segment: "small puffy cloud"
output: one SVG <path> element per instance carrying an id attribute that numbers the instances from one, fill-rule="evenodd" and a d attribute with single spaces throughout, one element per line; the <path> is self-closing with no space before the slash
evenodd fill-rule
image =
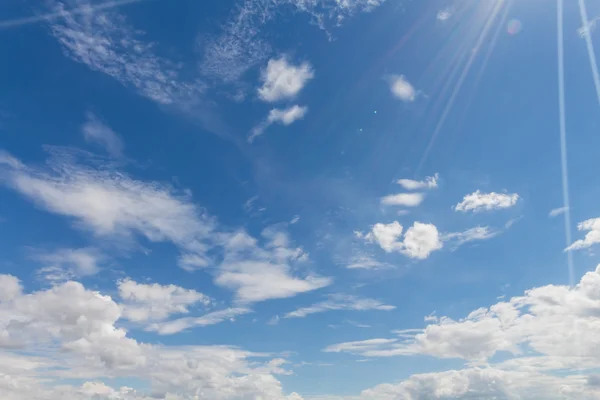
<path id="1" fill-rule="evenodd" d="M 409 179 L 400 179 L 396 182 L 407 190 L 414 190 L 433 189 L 438 187 L 439 174 L 435 173 L 433 176 L 427 177 L 424 180 L 420 181 Z"/>
<path id="2" fill-rule="evenodd" d="M 443 245 L 438 231 L 435 225 L 416 222 L 406 232 L 401 240 L 403 229 L 402 225 L 395 221 L 389 224 L 376 223 L 365 237 L 366 240 L 378 244 L 385 252 L 398 252 L 410 258 L 423 259 L 427 258 L 431 252 L 441 249 Z"/>
<path id="3" fill-rule="evenodd" d="M 87 113 L 87 120 L 82 128 L 83 134 L 86 141 L 95 143 L 104 147 L 109 154 L 114 157 L 120 157 L 123 152 L 124 145 L 120 137 L 109 127 L 103 123 L 92 113 Z"/>
<path id="4" fill-rule="evenodd" d="M 492 193 L 483 193 L 478 190 L 476 192 L 464 196 L 463 200 L 454 207 L 455 211 L 468 212 L 470 211 L 475 212 L 486 211 L 509 208 L 514 206 L 517 202 L 520 196 L 516 193 L 512 194 L 491 192 Z"/>
<path id="5" fill-rule="evenodd" d="M 312 314 L 338 310 L 362 311 L 373 310 L 390 311 L 395 309 L 395 306 L 385 304 L 378 300 L 373 299 L 341 294 L 335 294 L 330 296 L 328 300 L 315 304 L 311 306 L 298 309 L 285 315 L 285 318 L 302 318 Z"/>
<path id="6" fill-rule="evenodd" d="M 145 330 L 156 332 L 160 335 L 168 335 L 175 334 L 190 328 L 198 326 L 201 327 L 218 324 L 225 321 L 233 321 L 238 316 L 250 313 L 253 311 L 247 308 L 228 308 L 228 309 L 212 312 L 200 317 L 195 318 L 191 317 L 187 318 L 183 318 L 162 322 L 156 322 L 148 326 Z"/>
<path id="7" fill-rule="evenodd" d="M 411 83 L 402 75 L 394 75 L 388 78 L 390 85 L 390 89 L 393 95 L 404 102 L 412 102 L 415 100 L 417 92 Z"/>
<path id="8" fill-rule="evenodd" d="M 175 285 L 145 284 L 138 283 L 130 279 L 125 279 L 118 282 L 118 287 L 119 295 L 123 301 L 123 318 L 136 322 L 145 322 L 151 320 L 163 320 L 174 314 L 180 314 L 189 312 L 188 308 L 193 305 L 197 305 L 208 306 L 211 301 L 209 297 L 194 290 L 183 288 Z"/>
<path id="9" fill-rule="evenodd" d="M 274 102 L 280 100 L 294 98 L 304 87 L 308 81 L 314 77 L 314 73 L 311 65 L 307 62 L 297 65 L 290 64 L 287 58 L 284 56 L 277 59 L 270 59 L 266 68 L 262 73 L 261 78 L 263 84 L 258 90 L 258 95 L 261 100 L 268 102 Z"/>
<path id="10" fill-rule="evenodd" d="M 269 113 L 267 119 L 253 129 L 251 133 L 248 137 L 248 142 L 251 143 L 259 136 L 263 134 L 266 129 L 274 123 L 278 123 L 287 126 L 298 120 L 303 118 L 308 111 L 308 107 L 304 106 L 293 105 L 285 109 L 272 109 Z"/>
<path id="11" fill-rule="evenodd" d="M 592 218 L 594 219 L 589 219 L 578 224 L 578 230 L 581 231 L 587 231 L 587 232 L 584 238 L 576 241 L 565 249 L 565 251 L 578 250 L 588 248 L 595 244 L 600 243 L 600 218 Z"/>
<path id="12" fill-rule="evenodd" d="M 452 8 L 448 7 L 438 11 L 437 16 L 436 14 L 436 19 L 440 21 L 445 21 L 451 18 L 453 14 L 453 12 Z"/>
<path id="13" fill-rule="evenodd" d="M 569 208 L 565 206 L 566 207 L 561 207 L 553 209 L 549 212 L 549 217 L 552 218 L 563 214 L 568 211 Z"/>
<path id="14" fill-rule="evenodd" d="M 415 207 L 421 204 L 425 197 L 424 193 L 398 193 L 400 194 L 388 195 L 381 198 L 381 204 L 388 205 L 410 207 Z"/>

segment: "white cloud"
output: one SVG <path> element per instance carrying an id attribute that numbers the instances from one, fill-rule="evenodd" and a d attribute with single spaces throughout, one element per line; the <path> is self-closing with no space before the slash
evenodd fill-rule
<path id="1" fill-rule="evenodd" d="M 290 224 L 295 224 L 300 221 L 300 217 L 299 215 L 295 215 L 292 219 L 291 221 L 290 219 Z"/>
<path id="2" fill-rule="evenodd" d="M 312 314 L 338 310 L 364 311 L 371 310 L 375 310 L 390 311 L 395 309 L 395 306 L 385 304 L 378 300 L 373 299 L 341 294 L 333 294 L 335 295 L 330 295 L 328 300 L 320 302 L 308 307 L 298 309 L 285 315 L 285 318 L 302 318 Z"/>
<path id="3" fill-rule="evenodd" d="M 206 249 L 205 241 L 215 227 L 214 221 L 192 202 L 188 194 L 179 194 L 169 186 L 154 182 L 150 183 L 135 180 L 109 167 L 101 167 L 97 160 L 90 166 L 74 162 L 78 157 L 87 160 L 88 155 L 60 149 L 54 149 L 47 169 L 25 168 L 14 169 L 9 168 L 2 171 L 4 182 L 45 210 L 74 219 L 78 226 L 89 230 L 97 236 L 109 239 L 118 238 L 121 242 L 139 235 L 153 242 L 169 241 L 181 248 L 196 254 L 203 254 Z"/>
<path id="4" fill-rule="evenodd" d="M 520 196 L 516 193 L 512 194 L 491 192 L 492 193 L 481 193 L 478 189 L 476 192 L 464 196 L 463 200 L 454 207 L 455 210 L 464 212 L 473 211 L 473 212 L 488 211 L 498 209 L 503 209 L 513 207 L 517 202 Z"/>
<path id="5" fill-rule="evenodd" d="M 594 219 L 589 219 L 578 224 L 578 230 L 581 231 L 587 231 L 587 232 L 584 238 L 576 241 L 565 249 L 565 251 L 578 250 L 590 247 L 595 244 L 600 243 L 600 218 L 592 218 Z"/>
<path id="6" fill-rule="evenodd" d="M 292 297 L 300 293 L 308 292 L 328 286 L 334 281 L 330 278 L 307 274 L 301 277 L 292 275 L 292 265 L 306 260 L 307 254 L 300 248 L 291 247 L 288 234 L 274 227 L 263 229 L 262 236 L 265 242 L 262 247 L 258 245 L 256 239 L 241 231 L 229 236 L 224 244 L 225 255 L 215 280 L 216 284 L 235 291 L 237 301 L 243 303 L 257 302 L 271 299 Z"/>
<path id="7" fill-rule="evenodd" d="M 393 95 L 404 102 L 412 102 L 415 100 L 417 92 L 411 83 L 402 75 L 392 75 L 388 80 L 390 84 L 390 89 Z"/>
<path id="8" fill-rule="evenodd" d="M 453 13 L 453 11 L 451 7 L 447 7 L 447 8 L 438 11 L 438 12 L 436 16 L 436 19 L 440 21 L 446 21 L 452 17 Z"/>
<path id="9" fill-rule="evenodd" d="M 582 25 L 578 30 L 578 34 L 583 38 L 590 34 L 595 30 L 597 22 L 600 21 L 600 15 L 598 15 L 590 20 L 587 24 Z"/>
<path id="10" fill-rule="evenodd" d="M 564 214 L 567 210 L 568 212 L 568 207 L 560 207 L 558 208 L 552 209 L 549 213 L 549 217 L 551 218 Z"/>
<path id="11" fill-rule="evenodd" d="M 267 119 L 253 129 L 251 133 L 248 137 L 248 142 L 252 143 L 255 138 L 263 134 L 266 129 L 274 123 L 278 123 L 287 126 L 298 120 L 303 119 L 308 110 L 308 107 L 304 106 L 293 105 L 285 109 L 272 109 L 269 113 Z"/>
<path id="12" fill-rule="evenodd" d="M 21 294 L 22 288 L 20 281 L 16 277 L 9 275 L 0 275 L 0 302 L 4 302 L 9 301 Z"/>
<path id="13" fill-rule="evenodd" d="M 228 20 L 223 26 L 223 32 L 219 36 L 202 39 L 201 43 L 204 53 L 200 69 L 205 75 L 216 78 L 226 82 L 234 82 L 242 78 L 248 70 L 265 61 L 273 52 L 272 47 L 263 33 L 263 29 L 271 22 L 286 11 L 305 13 L 311 17 L 312 23 L 327 31 L 329 25 L 336 27 L 341 26 L 347 18 L 359 12 L 368 12 L 382 4 L 386 0 L 318 0 L 314 1 L 298 0 L 242 0 L 238 5 Z"/>
<path id="14" fill-rule="evenodd" d="M 69 58 L 86 65 L 91 69 L 113 77 L 126 86 L 134 87 L 141 95 L 161 104 L 170 104 L 188 101 L 201 93 L 205 86 L 198 82 L 186 82 L 180 79 L 179 67 L 174 63 L 162 58 L 156 54 L 154 44 L 142 42 L 142 32 L 130 26 L 124 17 L 113 9 L 93 7 L 91 0 L 75 0 L 73 5 L 78 8 L 78 12 L 70 13 L 64 3 L 56 0 L 49 0 L 50 8 L 61 18 L 53 18 L 50 23 L 51 32 L 61 45 Z"/>
<path id="15" fill-rule="evenodd" d="M 307 62 L 297 65 L 290 64 L 285 56 L 275 59 L 269 60 L 266 68 L 261 75 L 262 86 L 257 90 L 259 98 L 267 102 L 273 102 L 281 100 L 294 98 L 314 76 L 314 72 L 310 64 Z"/>
<path id="16" fill-rule="evenodd" d="M 414 190 L 433 189 L 438 187 L 439 174 L 435 173 L 433 176 L 427 177 L 423 181 L 419 181 L 408 179 L 400 179 L 396 182 L 403 187 L 408 190 Z"/>
<path id="17" fill-rule="evenodd" d="M 109 127 L 102 123 L 93 113 L 87 113 L 87 120 L 82 128 L 85 140 L 89 142 L 95 142 L 105 148 L 110 155 L 114 157 L 120 157 L 123 152 L 124 145 L 120 137 Z"/>
<path id="18" fill-rule="evenodd" d="M 182 318 L 164 322 L 157 322 L 152 324 L 147 327 L 147 331 L 154 331 L 161 335 L 171 335 L 196 326 L 204 327 L 205 326 L 214 325 L 228 320 L 233 321 L 238 316 L 253 312 L 247 308 L 229 308 L 223 310 L 215 311 L 199 317 Z"/>
<path id="19" fill-rule="evenodd" d="M 441 240 L 445 242 L 450 242 L 456 247 L 457 247 L 469 242 L 476 241 L 487 240 L 499 235 L 501 231 L 493 229 L 487 226 L 478 226 L 473 228 L 467 229 L 466 231 L 449 233 L 442 235 Z"/>
<path id="20" fill-rule="evenodd" d="M 388 195 L 381 198 L 381 204 L 388 205 L 400 206 L 411 207 L 415 207 L 421 204 L 425 197 L 424 193 L 400 193 L 393 195 Z"/>
<path id="21" fill-rule="evenodd" d="M 366 255 L 358 255 L 351 258 L 350 262 L 346 266 L 346 268 L 351 269 L 357 269 L 374 270 L 388 268 L 392 268 L 393 266 L 387 263 L 381 262 L 376 260 L 370 256 Z"/>
<path id="22" fill-rule="evenodd" d="M 32 254 L 32 258 L 40 262 L 45 265 L 40 272 L 43 275 L 50 273 L 56 276 L 61 275 L 65 277 L 80 277 L 93 275 L 99 272 L 100 269 L 98 263 L 103 260 L 104 256 L 95 249 L 91 248 L 82 248 L 78 249 L 59 249 L 52 252 L 44 252 L 36 251 Z"/>
<path id="23" fill-rule="evenodd" d="M 416 222 L 408 229 L 404 235 L 404 239 L 400 240 L 404 228 L 396 221 L 389 224 L 378 223 L 374 225 L 369 233 L 365 237 L 366 241 L 375 242 L 386 252 L 398 252 L 411 258 L 424 259 L 428 257 L 432 251 L 441 249 L 443 245 L 436 227 L 432 224 L 427 224 Z"/>
<path id="24" fill-rule="evenodd" d="M 156 283 L 148 284 L 141 284 L 129 279 L 125 279 L 118 282 L 118 287 L 119 295 L 122 300 L 123 313 L 122 317 L 131 321 L 138 322 L 146 322 L 152 320 L 163 320 L 174 314 L 189 313 L 188 307 L 196 305 L 208 306 L 211 302 L 209 297 L 194 290 L 184 288 L 174 285 L 161 285 Z"/>
<path id="25" fill-rule="evenodd" d="M 116 326 L 121 317 L 121 308 L 110 297 L 87 289 L 77 282 L 67 282 L 49 289 L 26 294 L 17 290 L 0 299 L 0 391 L 4 400 L 30 399 L 56 400 L 63 399 L 87 400 L 91 398 L 106 400 L 192 399 L 200 393 L 207 398 L 219 400 L 231 400 L 260 398 L 282 400 L 302 400 L 296 393 L 285 395 L 275 375 L 290 373 L 281 367 L 285 359 L 261 360 L 267 356 L 228 346 L 168 346 L 143 343 L 130 338 L 125 330 Z M 129 388 L 113 389 L 100 381 L 104 377 L 119 379 L 134 379 L 141 382 L 143 387 L 151 387 L 152 394 L 141 393 Z M 15 278 L 3 274 L 0 278 L 2 288 L 7 281 L 14 290 Z M 85 382 L 80 386 L 69 386 L 67 380 Z"/>

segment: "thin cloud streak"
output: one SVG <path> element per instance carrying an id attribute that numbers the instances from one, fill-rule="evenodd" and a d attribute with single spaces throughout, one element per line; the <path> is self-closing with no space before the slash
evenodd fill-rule
<path id="1" fill-rule="evenodd" d="M 600 105 L 600 77 L 594 51 L 593 44 L 591 36 L 591 31 L 589 28 L 584 35 L 582 35 L 586 43 L 590 65 L 591 70 L 593 77 L 595 87 L 599 105 Z M 589 22 L 588 18 L 586 5 L 584 0 L 579 0 L 579 8 L 583 26 L 588 26 L 590 22 Z"/>
<path id="2" fill-rule="evenodd" d="M 70 15 L 77 14 L 87 13 L 91 11 L 97 11 L 114 8 L 126 5 L 148 1 L 150 0 L 118 0 L 116 1 L 110 1 L 94 6 L 80 6 L 67 11 L 56 12 L 35 16 L 9 20 L 1 21 L 0 24 L 0 30 L 14 28 L 18 27 L 56 19 Z"/>

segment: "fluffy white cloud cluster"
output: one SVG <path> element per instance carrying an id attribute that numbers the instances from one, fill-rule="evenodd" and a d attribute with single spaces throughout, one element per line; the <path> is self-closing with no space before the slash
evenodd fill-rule
<path id="1" fill-rule="evenodd" d="M 13 400 L 27 398 L 47 400 L 72 399 L 101 399 L 122 400 L 161 399 L 178 400 L 204 398 L 237 400 L 254 398 L 301 400 L 297 394 L 286 396 L 274 374 L 290 373 L 281 367 L 284 361 L 279 359 L 259 361 L 266 356 L 226 346 L 164 346 L 141 343 L 129 337 L 125 330 L 116 326 L 122 316 L 121 307 L 108 296 L 87 289 L 79 283 L 70 281 L 48 289 L 25 294 L 15 276 L 0 275 L 0 387 L 3 399 Z M 151 386 L 151 394 L 142 394 L 127 388 L 113 389 L 98 381 L 104 376 L 141 379 Z M 89 381 L 75 388 L 64 381 L 75 379 Z M 152 293 L 141 298 L 157 298 Z"/>
<path id="2" fill-rule="evenodd" d="M 310 64 L 307 61 L 299 65 L 292 65 L 285 56 L 275 59 L 271 59 L 268 63 L 266 68 L 261 74 L 262 85 L 257 91 L 260 99 L 267 102 L 273 102 L 281 100 L 294 98 L 304 87 L 308 81 L 314 77 L 314 72 Z"/>
<path id="3" fill-rule="evenodd" d="M 400 179 L 396 182 L 407 190 L 417 190 L 430 189 L 434 189 L 438 187 L 439 174 L 437 173 L 432 176 L 426 177 L 424 180 L 420 181 L 409 179 Z"/>
<path id="4" fill-rule="evenodd" d="M 600 218 L 595 218 L 593 219 L 589 219 L 578 224 L 578 230 L 587 232 L 584 238 L 576 241 L 574 243 L 567 247 L 566 251 L 583 249 L 588 248 L 595 244 L 600 243 Z"/>
<path id="5" fill-rule="evenodd" d="M 363 298 L 351 295 L 335 294 L 330 296 L 328 300 L 320 302 L 308 307 L 300 308 L 294 311 L 285 314 L 285 318 L 302 318 L 312 314 L 338 310 L 343 310 L 362 311 L 373 310 L 390 311 L 395 309 L 395 306 L 385 304 L 378 300 L 367 298 Z"/>
<path id="6" fill-rule="evenodd" d="M 424 259 L 428 257 L 432 251 L 441 249 L 443 245 L 438 231 L 435 225 L 416 222 L 406 231 L 402 240 L 403 227 L 399 222 L 395 221 L 389 224 L 376 223 L 371 230 L 364 238 L 368 241 L 376 243 L 386 252 L 398 252 L 411 258 Z"/>
<path id="7" fill-rule="evenodd" d="M 118 289 L 120 298 L 124 301 L 123 305 L 123 318 L 136 322 L 144 322 L 154 320 L 163 320 L 174 314 L 189 313 L 188 307 L 196 305 L 208 306 L 211 301 L 209 297 L 194 290 L 185 289 L 175 285 L 145 284 L 141 284 L 129 279 L 125 279 L 118 282 Z"/>
<path id="8" fill-rule="evenodd" d="M 463 200 L 457 204 L 454 208 L 456 211 L 467 212 L 471 211 L 473 212 L 488 211 L 497 209 L 501 209 L 513 207 L 517 202 L 520 196 L 516 193 L 512 194 L 491 192 L 489 193 L 483 193 L 478 190 L 473 193 L 464 196 Z"/>

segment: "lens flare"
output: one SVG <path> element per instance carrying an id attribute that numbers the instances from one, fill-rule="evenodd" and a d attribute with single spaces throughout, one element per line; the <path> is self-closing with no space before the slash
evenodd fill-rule
<path id="1" fill-rule="evenodd" d="M 508 22 L 507 27 L 507 32 L 511 35 L 515 35 L 519 33 L 521 31 L 522 27 L 522 23 L 517 19 L 513 19 Z"/>

